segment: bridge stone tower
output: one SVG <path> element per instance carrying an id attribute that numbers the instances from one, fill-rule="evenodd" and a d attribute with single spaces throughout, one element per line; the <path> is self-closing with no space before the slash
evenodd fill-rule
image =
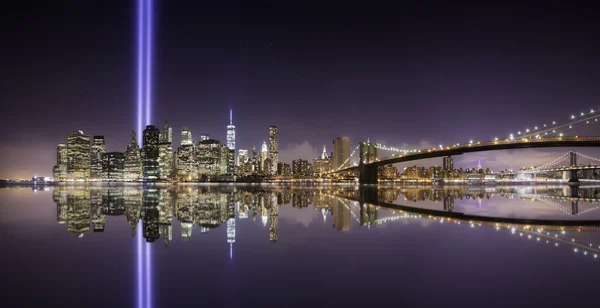
<path id="1" fill-rule="evenodd" d="M 573 168 L 577 167 L 577 153 L 570 151 L 572 152 L 569 152 L 570 167 Z M 575 169 L 571 169 L 573 170 L 570 170 L 570 177 L 568 182 L 571 183 L 577 183 L 579 182 L 577 172 L 579 171 Z"/>
<path id="2" fill-rule="evenodd" d="M 377 165 L 370 164 L 376 160 L 377 150 L 374 144 L 367 142 L 360 142 L 359 147 L 360 154 L 359 171 L 359 184 L 378 184 L 377 173 L 378 169 Z"/>

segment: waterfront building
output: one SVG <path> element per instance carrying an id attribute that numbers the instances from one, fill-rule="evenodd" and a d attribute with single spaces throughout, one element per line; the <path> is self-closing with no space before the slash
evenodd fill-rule
<path id="1" fill-rule="evenodd" d="M 350 156 L 350 142 L 349 137 L 338 137 L 333 140 L 333 147 L 332 164 L 332 168 L 335 169 L 339 168 Z"/>
<path id="2" fill-rule="evenodd" d="M 278 151 L 278 127 L 273 125 L 272 125 L 270 126 L 269 127 L 269 157 L 271 161 L 269 167 L 270 168 L 269 172 L 270 174 L 274 174 L 276 170 L 277 164 L 279 162 Z"/>
<path id="3" fill-rule="evenodd" d="M 158 168 L 159 166 L 158 178 L 162 180 L 166 180 L 173 177 L 174 156 L 171 143 L 161 142 L 158 147 L 159 147 Z"/>
<path id="4" fill-rule="evenodd" d="M 142 166 L 141 153 L 138 145 L 136 136 L 135 131 L 132 131 L 131 139 L 130 143 L 127 147 L 125 153 L 124 171 L 123 176 L 124 180 L 130 181 L 139 180 L 142 176 Z"/>
<path id="5" fill-rule="evenodd" d="M 102 179 L 103 167 L 102 156 L 106 151 L 106 145 L 104 136 L 93 136 L 91 148 L 91 162 L 90 175 L 90 179 Z"/>
<path id="6" fill-rule="evenodd" d="M 77 131 L 69 135 L 67 141 L 67 176 L 69 179 L 80 180 L 89 180 L 91 165 L 90 154 L 90 140 L 89 136 L 83 134 L 83 131 Z"/>
<path id="7" fill-rule="evenodd" d="M 291 175 L 291 169 L 289 164 L 283 162 L 279 162 L 277 166 L 277 175 L 280 176 L 286 176 L 286 177 Z"/>
<path id="8" fill-rule="evenodd" d="M 297 159 L 292 161 L 292 174 L 296 176 L 308 176 L 309 174 L 309 162 L 306 160 L 301 159 Z"/>
<path id="9" fill-rule="evenodd" d="M 125 162 L 125 154 L 121 152 L 104 152 L 101 157 L 102 165 L 102 174 L 101 178 L 104 180 L 121 180 L 124 178 Z"/>
<path id="10" fill-rule="evenodd" d="M 227 146 L 222 146 L 218 140 L 212 139 L 208 139 L 199 142 L 197 148 L 196 155 L 198 162 L 197 164 L 198 168 L 197 177 L 208 176 L 215 176 L 221 174 L 221 167 L 220 165 L 222 153 L 221 153 L 223 148 L 227 149 Z"/>
<path id="11" fill-rule="evenodd" d="M 393 179 L 397 178 L 398 174 L 398 172 L 397 168 L 392 165 L 388 165 L 378 168 L 378 174 L 380 179 Z"/>
<path id="12" fill-rule="evenodd" d="M 268 171 L 268 166 L 266 165 L 266 161 L 268 157 L 268 147 L 265 141 L 264 140 L 261 148 L 260 161 L 260 170 L 262 174 L 268 174 L 267 169 Z"/>
<path id="13" fill-rule="evenodd" d="M 146 180 L 154 180 L 158 179 L 159 173 L 159 164 L 158 160 L 159 156 L 159 146 L 160 132 L 157 128 L 152 125 L 148 125 L 143 132 L 142 162 L 143 172 L 143 178 Z"/>
<path id="14" fill-rule="evenodd" d="M 331 158 L 327 156 L 327 153 L 326 148 L 324 145 L 323 151 L 320 157 L 315 158 L 313 161 L 313 173 L 316 175 L 321 175 L 332 170 L 332 162 Z"/>
<path id="15" fill-rule="evenodd" d="M 53 168 L 53 176 L 55 180 L 59 181 L 63 181 L 67 180 L 67 165 L 68 161 L 67 150 L 67 145 L 65 144 L 59 144 L 57 147 L 57 160 L 56 164 Z"/>

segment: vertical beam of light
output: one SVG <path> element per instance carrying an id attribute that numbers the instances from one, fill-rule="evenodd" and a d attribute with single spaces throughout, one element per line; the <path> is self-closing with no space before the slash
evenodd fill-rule
<path id="1" fill-rule="evenodd" d="M 137 0 L 137 94 L 137 140 L 139 145 L 141 146 L 142 135 L 143 119 L 144 92 L 143 87 L 144 77 L 144 39 L 145 41 L 144 33 L 145 25 L 144 21 L 145 11 L 145 0 Z"/>
<path id="2" fill-rule="evenodd" d="M 145 269 L 146 275 L 146 291 L 145 289 L 146 295 L 146 304 L 145 308 L 151 308 L 151 271 L 150 267 L 151 263 L 151 255 L 150 257 L 151 250 L 150 243 L 146 243 L 145 255 L 146 261 L 145 265 L 146 267 L 146 271 Z"/>
<path id="3" fill-rule="evenodd" d="M 142 224 L 141 220 L 140 220 L 136 229 L 137 251 L 137 274 L 136 272 L 137 280 L 136 286 L 137 290 L 137 307 L 140 308 L 144 307 L 143 296 L 143 261 L 142 254 L 143 256 L 142 243 Z"/>
<path id="4" fill-rule="evenodd" d="M 146 125 L 151 125 L 152 117 L 151 111 L 152 105 L 152 43 L 153 29 L 152 25 L 153 19 L 153 0 L 146 0 L 146 28 L 145 37 L 146 35 L 145 44 L 145 60 L 146 64 L 145 69 L 145 96 L 146 94 L 145 102 L 146 106 L 145 107 Z"/>

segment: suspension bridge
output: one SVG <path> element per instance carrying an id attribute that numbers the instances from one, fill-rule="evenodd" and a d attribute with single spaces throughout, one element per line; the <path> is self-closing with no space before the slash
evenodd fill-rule
<path id="1" fill-rule="evenodd" d="M 360 184 L 378 184 L 378 168 L 387 165 L 433 158 L 447 157 L 449 160 L 452 156 L 461 155 L 469 153 L 500 150 L 539 148 L 578 147 L 600 147 L 600 136 L 565 136 L 562 131 L 592 123 L 597 123 L 600 114 L 592 110 L 588 113 L 581 113 L 580 117 L 571 116 L 570 121 L 565 124 L 559 125 L 554 121 L 549 125 L 545 124 L 540 127 L 535 127 L 531 130 L 526 128 L 523 134 L 520 130 L 504 139 L 494 138 L 490 141 L 475 141 L 471 140 L 467 143 L 459 143 L 424 149 L 407 150 L 388 146 L 374 142 L 360 142 L 347 159 L 339 167 L 326 174 L 336 177 L 353 177 L 358 178 Z M 570 161 L 568 167 L 554 168 L 539 168 L 528 172 L 535 173 L 558 171 L 570 171 L 569 182 L 578 182 L 577 171 L 591 169 L 600 169 L 597 165 L 581 166 L 577 164 L 577 152 L 570 152 L 567 157 Z M 378 158 L 378 150 L 392 152 L 389 156 Z"/>

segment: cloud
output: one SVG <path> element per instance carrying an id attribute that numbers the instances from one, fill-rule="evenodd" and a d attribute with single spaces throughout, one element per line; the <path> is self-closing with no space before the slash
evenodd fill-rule
<path id="1" fill-rule="evenodd" d="M 299 144 L 289 144 L 284 148 L 279 151 L 280 160 L 284 162 L 289 163 L 296 159 L 304 159 L 310 162 L 315 158 L 320 155 L 322 151 L 322 147 L 315 147 L 311 145 L 307 140 Z M 328 153 L 330 150 L 328 148 Z"/>

